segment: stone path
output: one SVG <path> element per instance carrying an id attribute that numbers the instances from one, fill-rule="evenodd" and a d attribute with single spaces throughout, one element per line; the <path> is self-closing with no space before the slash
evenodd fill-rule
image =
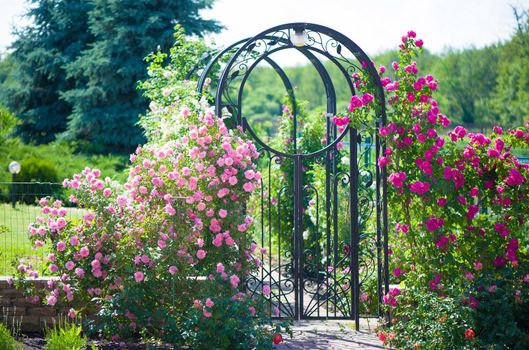
<path id="1" fill-rule="evenodd" d="M 293 330 L 293 338 L 291 339 L 287 336 L 284 337 L 284 342 L 276 346 L 275 349 L 280 350 L 299 350 L 304 349 L 309 350 L 354 350 L 359 349 L 380 350 L 385 349 L 372 329 L 376 326 L 376 320 L 372 320 L 370 325 L 371 331 L 368 330 L 368 326 L 365 320 L 362 320 L 361 331 L 354 331 L 354 323 L 347 321 L 298 321 L 294 323 Z"/>

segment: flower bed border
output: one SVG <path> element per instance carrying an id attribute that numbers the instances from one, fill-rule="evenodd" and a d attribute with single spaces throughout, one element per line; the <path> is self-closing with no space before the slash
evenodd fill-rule
<path id="1" fill-rule="evenodd" d="M 65 320 L 69 307 L 64 305 L 51 307 L 53 306 L 42 305 L 40 302 L 36 303 L 32 303 L 29 298 L 24 297 L 22 291 L 16 289 L 14 285 L 9 283 L 9 277 L 0 277 L 0 316 L 2 321 L 9 325 L 15 324 L 18 329 L 22 332 L 34 332 L 43 333 L 46 327 L 50 327 L 61 318 Z M 38 288 L 44 288 L 49 279 L 44 277 L 28 281 Z"/>

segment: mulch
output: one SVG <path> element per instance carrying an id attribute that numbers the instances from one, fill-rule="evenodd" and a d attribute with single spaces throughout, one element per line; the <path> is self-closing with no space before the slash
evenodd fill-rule
<path id="1" fill-rule="evenodd" d="M 171 345 L 167 344 L 143 344 L 139 343 L 123 342 L 119 343 L 103 340 L 90 340 L 88 345 L 96 345 L 99 350 L 117 350 L 121 349 L 134 350 L 169 350 L 174 348 Z M 23 344 L 23 350 L 40 350 L 44 349 L 46 342 L 41 334 L 23 334 L 20 340 Z"/>

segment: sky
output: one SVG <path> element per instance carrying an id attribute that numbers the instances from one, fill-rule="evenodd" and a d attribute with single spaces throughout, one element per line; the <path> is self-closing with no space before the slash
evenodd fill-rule
<path id="1" fill-rule="evenodd" d="M 330 27 L 351 38 L 371 56 L 389 49 L 395 49 L 399 42 L 401 35 L 413 28 L 424 41 L 426 48 L 436 53 L 442 52 L 448 48 L 482 47 L 509 38 L 515 27 L 515 21 L 512 6 L 522 9 L 529 9 L 529 0 L 331 0 L 216 0 L 212 9 L 203 11 L 203 17 L 216 19 L 227 28 L 222 33 L 211 36 L 218 45 L 225 46 L 242 38 L 252 36 L 272 26 L 292 22 L 310 22 Z M 0 52 L 5 51 L 13 39 L 12 28 L 27 23 L 22 16 L 28 6 L 26 0 L 0 0 Z M 298 63 L 295 58 L 286 58 L 284 64 L 293 65 Z"/>

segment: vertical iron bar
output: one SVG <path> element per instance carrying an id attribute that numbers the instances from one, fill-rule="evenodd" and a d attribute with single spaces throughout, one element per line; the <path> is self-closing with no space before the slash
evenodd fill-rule
<path id="1" fill-rule="evenodd" d="M 303 301 L 304 303 L 303 280 L 303 252 L 301 251 L 302 227 L 302 199 L 303 195 L 302 182 L 302 155 L 296 155 L 294 159 L 294 234 L 294 247 L 296 279 L 298 294 L 296 298 L 297 304 L 298 321 L 303 317 L 304 310 Z"/>
<path id="2" fill-rule="evenodd" d="M 315 247 L 317 267 L 316 271 L 317 293 L 319 296 L 320 288 L 320 280 L 321 262 L 321 258 L 322 254 L 321 253 L 320 244 L 321 232 L 319 228 L 319 194 L 316 188 L 314 188 L 316 195 L 316 247 Z M 318 306 L 317 311 L 317 315 L 319 319 L 320 315 L 320 302 L 319 297 L 317 303 Z"/>
<path id="3" fill-rule="evenodd" d="M 171 314 L 172 312 L 174 318 L 176 318 L 174 314 L 176 309 L 175 304 L 176 306 L 176 276 L 173 274 L 171 274 L 171 278 L 172 284 L 171 288 L 172 298 L 172 307 Z M 176 266 L 177 256 L 177 245 L 175 244 L 174 227 L 173 228 L 173 234 L 171 238 L 173 248 L 171 249 L 173 257 L 173 262 Z M 180 219 L 180 205 L 176 205 L 176 213 L 175 218 Z M 173 347 L 177 349 L 177 341 L 178 340 L 174 339 Z M 173 218 L 173 222 L 170 226 L 169 229 L 171 232 L 171 227 L 175 221 Z M 173 320 L 170 321 L 173 322 Z"/>
<path id="4" fill-rule="evenodd" d="M 273 254 L 272 245 L 272 216 L 271 207 L 272 203 L 271 198 L 271 188 L 272 190 L 271 181 L 271 165 L 272 159 L 269 155 L 268 160 L 268 221 L 268 247 L 269 265 L 268 267 L 270 276 L 273 270 L 272 265 L 272 252 Z M 281 275 L 280 264 L 278 270 L 279 274 L 278 295 L 277 307 L 280 309 L 281 288 L 280 281 Z M 263 266 L 261 269 L 262 273 L 261 284 L 262 285 L 264 281 L 264 259 L 262 260 Z M 264 226 L 263 228 L 262 247 L 265 247 L 264 234 Z M 281 252 L 282 251 L 278 250 L 279 260 Z M 272 307 L 272 303 L 270 306 Z M 263 215 L 264 218 L 264 212 Z"/>
<path id="5" fill-rule="evenodd" d="M 389 293 L 389 258 L 388 253 L 389 249 L 388 234 L 388 213 L 387 192 L 386 167 L 382 167 L 382 176 L 381 180 L 382 184 L 382 189 L 383 211 L 383 226 L 384 248 L 384 275 L 385 289 L 385 293 Z M 385 151 L 385 143 L 383 143 L 382 151 Z M 390 316 L 388 313 L 388 322 L 390 322 Z"/>
<path id="6" fill-rule="evenodd" d="M 364 154 L 364 163 L 366 170 L 369 166 L 371 155 L 371 144 L 372 146 L 371 137 L 369 136 L 367 136 L 364 143 L 365 147 Z"/>
<path id="7" fill-rule="evenodd" d="M 333 211 L 334 215 L 333 219 L 334 223 L 334 238 L 333 236 L 334 244 L 333 280 L 334 304 L 334 316 L 337 317 L 337 304 L 338 290 L 336 274 L 337 267 L 339 259 L 339 252 L 338 217 L 338 180 L 337 176 L 338 172 L 337 164 L 337 160 L 339 152 L 335 145 L 331 151 L 332 158 L 331 159 L 333 178 L 335 183 L 334 188 L 334 192 Z M 333 142 L 338 136 L 338 129 L 336 124 L 332 123 L 332 134 Z"/>
<path id="8" fill-rule="evenodd" d="M 352 316 L 354 317 L 356 330 L 360 331 L 359 314 L 359 230 L 358 203 L 358 179 L 357 130 L 351 128 L 349 136 L 349 150 L 350 160 L 349 164 L 350 188 L 350 200 L 349 213 L 351 221 L 350 228 L 350 239 L 351 245 L 350 252 L 351 256 L 349 257 L 352 268 L 350 272 L 352 280 L 351 291 L 352 302 L 351 307 Z"/>
<path id="9" fill-rule="evenodd" d="M 383 279 L 382 262 L 383 259 L 382 254 L 382 209 L 383 211 L 381 188 L 381 170 L 377 163 L 375 166 L 376 180 L 376 239 L 377 261 L 377 292 L 378 302 L 377 306 L 379 318 L 383 316 L 383 312 L 381 307 L 383 299 L 383 295 L 382 288 L 384 277 Z M 376 158 L 378 164 L 378 160 L 380 157 L 380 141 L 378 135 L 375 136 Z"/>
<path id="10" fill-rule="evenodd" d="M 261 218 L 261 247 L 265 249 L 265 225 L 264 221 L 265 211 L 265 185 L 262 177 L 260 180 L 261 188 L 261 214 L 260 212 Z M 261 263 L 260 270 L 261 274 L 260 283 L 261 288 L 264 284 L 264 277 L 265 265 L 264 261 L 265 257 L 263 252 L 261 250 Z M 273 294 L 270 292 L 270 307 L 272 310 L 272 298 Z M 269 246 L 269 257 L 272 253 L 271 246 Z M 268 210 L 270 210 L 270 202 L 268 202 Z M 269 266 L 269 270 L 271 271 L 271 266 Z"/>
<path id="11" fill-rule="evenodd" d="M 293 148 L 293 152 L 296 153 L 298 152 L 297 143 L 297 117 L 296 113 L 293 113 L 293 119 L 292 136 Z"/>
<path id="12" fill-rule="evenodd" d="M 336 172 L 334 170 L 333 175 L 333 190 L 332 199 L 333 203 L 332 207 L 333 219 L 333 248 L 332 283 L 333 296 L 334 310 L 334 317 L 337 317 L 337 302 L 338 304 L 337 295 L 337 287 L 336 268 L 338 264 L 338 244 L 339 240 L 338 231 L 338 185 L 339 179 Z M 333 163 L 334 163 L 335 154 L 331 153 L 333 156 Z M 333 169 L 335 165 L 333 164 Z M 333 152 L 333 150 L 330 151 Z"/>
<path id="13" fill-rule="evenodd" d="M 277 195 L 278 213 L 277 217 L 278 227 L 278 235 L 277 233 L 278 238 L 277 242 L 278 248 L 278 261 L 279 283 L 279 287 L 281 287 L 281 197 L 282 189 L 279 189 Z M 272 252 L 270 252 L 269 259 L 269 260 L 270 266 L 272 262 L 271 257 Z M 279 300 L 278 307 L 280 307 L 281 297 L 281 292 L 279 295 Z M 286 302 L 289 304 L 288 299 Z M 270 275 L 271 273 L 273 271 L 270 271 Z M 270 241 L 271 243 L 271 238 L 270 237 Z M 270 245 L 270 250 L 271 248 L 271 244 Z"/>
<path id="14" fill-rule="evenodd" d="M 330 288 L 329 290 L 330 273 L 329 269 L 330 265 L 331 251 L 330 252 L 331 246 L 330 240 L 331 234 L 331 180 L 330 155 L 330 152 L 325 152 L 326 186 L 326 198 L 325 202 L 326 206 L 326 257 L 325 276 L 326 296 L 325 300 L 326 304 L 326 317 L 329 318 L 329 296 Z M 331 132 L 330 126 L 331 122 L 330 118 L 332 118 L 331 114 L 327 114 L 327 144 L 329 144 L 331 139 L 330 131 Z"/>

